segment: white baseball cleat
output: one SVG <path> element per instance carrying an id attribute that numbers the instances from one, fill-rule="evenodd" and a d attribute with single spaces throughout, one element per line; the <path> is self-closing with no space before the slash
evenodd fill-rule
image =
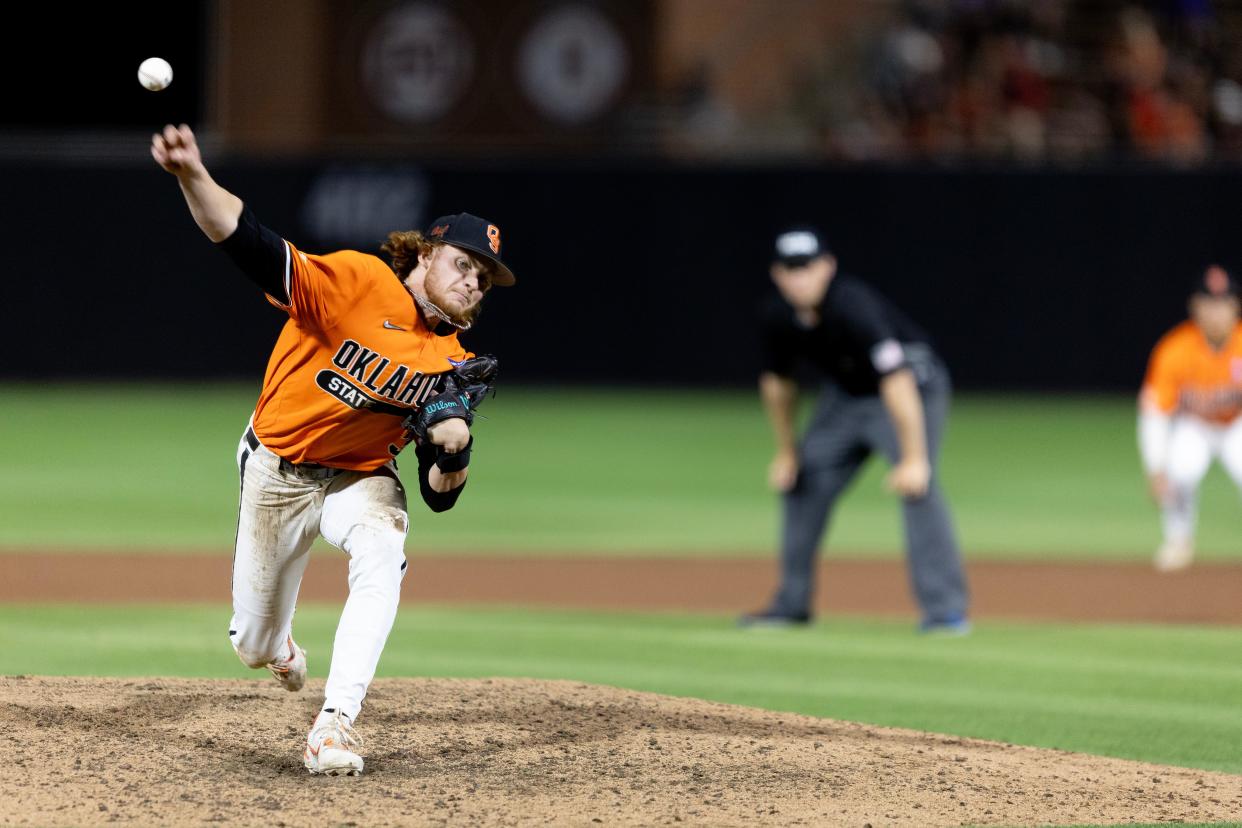
<path id="1" fill-rule="evenodd" d="M 300 690 L 304 686 L 307 675 L 307 666 L 306 651 L 297 645 L 290 635 L 288 639 L 288 644 L 291 655 L 287 659 L 270 662 L 265 666 L 285 689 L 292 692 Z"/>
<path id="2" fill-rule="evenodd" d="M 1192 563 L 1194 552 L 1192 543 L 1188 541 L 1166 541 L 1157 551 L 1154 562 L 1155 569 L 1160 572 L 1171 572 L 1185 569 Z"/>
<path id="3" fill-rule="evenodd" d="M 308 736 L 303 758 L 305 767 L 313 774 L 341 775 L 352 776 L 362 774 L 364 763 L 362 758 L 350 748 L 361 748 L 362 740 L 354 732 L 347 718 L 338 710 L 323 710 L 317 717 Z"/>

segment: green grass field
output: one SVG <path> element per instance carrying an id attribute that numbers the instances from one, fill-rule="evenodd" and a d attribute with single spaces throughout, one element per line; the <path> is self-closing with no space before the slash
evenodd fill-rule
<path id="1" fill-rule="evenodd" d="M 776 500 L 763 483 L 771 443 L 755 394 L 743 391 L 680 393 L 631 390 L 538 391 L 505 388 L 482 409 L 487 418 L 476 423 L 477 450 L 469 491 L 455 510 L 437 517 L 414 503 L 412 543 L 428 550 L 464 549 L 489 553 L 588 554 L 770 555 L 776 532 Z M 235 446 L 257 394 L 257 386 L 68 386 L 4 385 L 0 387 L 0 451 L 7 473 L 0 478 L 0 548 L 108 548 L 159 551 L 190 549 L 229 552 L 236 518 Z M 962 397 L 958 399 L 945 446 L 942 474 L 969 558 L 1146 559 L 1158 541 L 1158 515 L 1147 500 L 1135 448 L 1133 403 L 1129 398 Z M 897 503 L 881 488 L 882 464 L 872 462 L 839 506 L 828 547 L 853 556 L 896 556 L 901 548 Z M 1216 468 L 1202 490 L 1201 559 L 1242 559 L 1242 512 L 1237 491 Z"/>
<path id="2" fill-rule="evenodd" d="M 834 619 L 805 630 L 740 631 L 725 617 L 675 614 L 645 615 L 465 608 L 404 607 L 381 662 L 380 676 L 524 677 L 568 679 L 808 714 L 1237 773 L 1242 771 L 1242 718 L 1238 714 L 1238 689 L 1242 684 L 1242 629 L 989 623 L 965 639 L 916 637 L 905 622 Z M 271 678 L 240 666 L 226 642 L 227 608 L 205 606 L 109 608 L 0 605 L 0 673 Z M 299 641 L 311 651 L 311 676 L 325 677 L 339 607 L 300 607 L 296 621 Z"/>
<path id="3" fill-rule="evenodd" d="M 512 676 L 569 679 L 823 716 L 1242 774 L 1240 628 L 988 623 L 964 640 L 918 637 L 906 622 L 831 618 L 809 630 L 743 632 L 722 616 L 408 606 L 402 609 L 379 670 L 381 676 Z M 763 483 L 771 442 L 754 394 L 746 392 L 558 391 L 502 388 L 476 425 L 476 457 L 469 492 L 454 511 L 436 517 L 413 503 L 411 545 L 426 553 L 693 555 L 772 555 L 777 502 Z M 235 448 L 258 387 L 0 385 L 0 457 L 0 548 L 228 552 L 236 518 Z M 1133 402 L 1127 398 L 963 396 L 956 402 L 941 472 L 970 559 L 1146 560 L 1159 537 L 1157 514 L 1146 498 L 1135 448 Z M 0 674 L 143 675 L 270 679 L 241 667 L 226 644 L 226 607 L 94 607 L 0 605 Z M 871 463 L 839 506 L 828 553 L 892 558 L 901 548 L 897 503 L 881 489 L 882 464 Z M 1201 559 L 1242 560 L 1242 510 L 1236 490 L 1216 468 L 1202 489 Z M 312 676 L 324 677 L 339 608 L 309 605 L 297 611 L 298 640 L 311 650 Z"/>

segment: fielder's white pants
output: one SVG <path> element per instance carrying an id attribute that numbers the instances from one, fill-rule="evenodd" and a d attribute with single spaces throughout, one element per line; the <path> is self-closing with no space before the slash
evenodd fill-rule
<path id="1" fill-rule="evenodd" d="M 345 472 L 320 481 L 280 469 L 280 459 L 261 445 L 252 451 L 244 436 L 237 452 L 242 482 L 232 582 L 233 612 L 229 636 L 240 659 L 251 668 L 287 657 L 295 604 L 313 540 L 318 534 L 349 555 L 349 595 L 337 628 L 323 707 L 340 709 L 352 721 L 357 716 L 396 615 L 406 564 L 404 545 L 408 522 L 405 492 L 391 465 L 372 473 Z"/>
<path id="2" fill-rule="evenodd" d="M 1175 418 L 1172 424 L 1169 439 L 1166 472 L 1170 485 L 1170 492 L 1162 510 L 1165 539 L 1171 542 L 1189 542 L 1193 539 L 1197 516 L 1197 495 L 1198 489 L 1214 458 L 1219 460 L 1226 472 L 1237 486 L 1242 490 L 1242 417 L 1226 425 L 1215 424 L 1190 415 L 1183 415 Z"/>

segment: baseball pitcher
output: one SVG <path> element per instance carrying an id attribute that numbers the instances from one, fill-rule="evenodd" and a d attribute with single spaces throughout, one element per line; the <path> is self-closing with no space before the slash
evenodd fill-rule
<path id="1" fill-rule="evenodd" d="M 466 213 L 438 218 L 427 231 L 392 232 L 381 249 L 393 259 L 391 267 L 375 256 L 351 250 L 311 256 L 260 223 L 249 207 L 211 179 L 190 128 L 167 126 L 153 137 L 151 151 L 158 164 L 176 177 L 195 222 L 288 317 L 269 360 L 258 402 L 237 449 L 241 494 L 232 581 L 233 613 L 228 635 L 240 659 L 251 668 L 267 668 L 288 691 L 299 691 L 306 679 L 306 653 L 292 638 L 292 618 L 311 543 L 318 534 L 349 556 L 349 595 L 337 628 L 323 706 L 307 737 L 303 758 L 310 773 L 357 775 L 364 767 L 353 726 L 395 618 L 406 564 L 403 548 L 408 526 L 406 492 L 396 473 L 395 456 L 413 442 L 421 497 L 434 512 L 451 509 L 466 484 L 471 457 L 473 412 L 490 388 L 497 369 L 494 357 L 475 357 L 458 342 L 458 331 L 470 328 L 490 287 L 515 284 L 513 274 L 500 258 L 501 238 L 498 226 Z"/>
<path id="2" fill-rule="evenodd" d="M 1213 264 L 1197 281 L 1189 301 L 1190 318 L 1169 331 L 1154 347 L 1140 395 L 1138 432 L 1140 452 L 1152 496 L 1161 509 L 1164 539 L 1154 559 L 1156 569 L 1167 572 L 1187 568 L 1193 560 L 1198 488 L 1214 457 L 1219 459 L 1229 476 L 1242 490 L 1242 325 L 1239 321 L 1238 283 L 1225 269 Z"/>

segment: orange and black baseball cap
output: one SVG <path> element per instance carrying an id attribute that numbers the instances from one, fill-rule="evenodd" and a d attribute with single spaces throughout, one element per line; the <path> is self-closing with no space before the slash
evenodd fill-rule
<path id="1" fill-rule="evenodd" d="M 443 216 L 432 222 L 427 231 L 426 236 L 429 240 L 443 242 L 481 255 L 493 262 L 496 267 L 492 283 L 499 286 L 513 286 L 516 281 L 513 273 L 501 259 L 501 237 L 499 227 L 482 218 L 466 213 Z"/>
<path id="2" fill-rule="evenodd" d="M 1223 267 L 1215 263 L 1206 268 L 1203 272 L 1194 282 L 1193 294 L 1207 296 L 1213 298 L 1239 297 L 1239 286 L 1237 280 Z"/>

